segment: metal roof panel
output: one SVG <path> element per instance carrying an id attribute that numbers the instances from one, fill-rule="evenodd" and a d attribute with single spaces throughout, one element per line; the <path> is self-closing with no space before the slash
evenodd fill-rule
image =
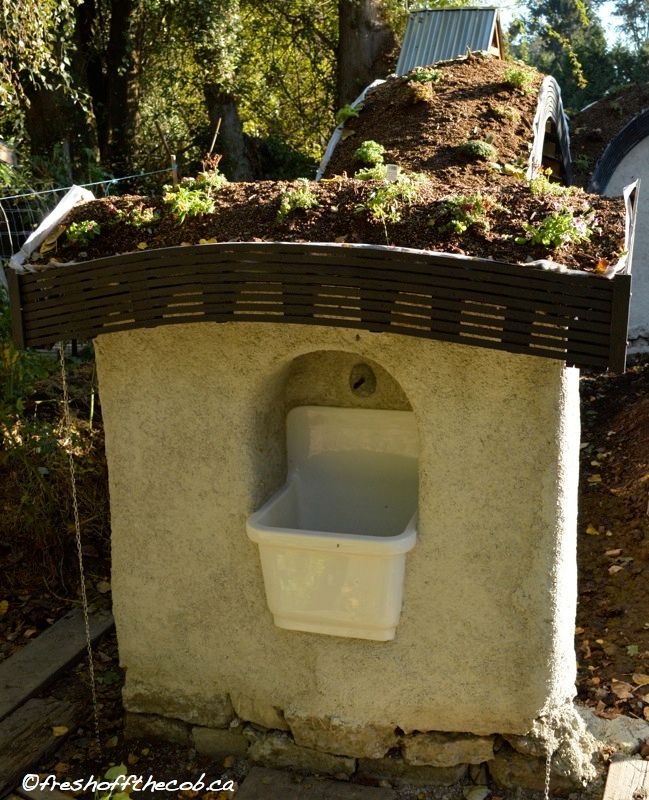
<path id="1" fill-rule="evenodd" d="M 462 8 L 460 9 L 437 9 L 414 11 L 410 15 L 396 71 L 398 75 L 402 75 L 417 67 L 452 59 L 465 54 L 468 48 L 472 51 L 489 50 L 492 44 L 496 27 L 499 23 L 497 8 Z"/>

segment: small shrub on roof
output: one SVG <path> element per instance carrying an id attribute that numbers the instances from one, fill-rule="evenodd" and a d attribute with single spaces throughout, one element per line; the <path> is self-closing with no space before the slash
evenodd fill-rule
<path id="1" fill-rule="evenodd" d="M 318 198 L 311 190 L 308 179 L 298 179 L 296 188 L 283 191 L 280 197 L 280 204 L 277 216 L 277 221 L 282 222 L 289 214 L 298 209 L 307 209 L 319 206 Z"/>
<path id="2" fill-rule="evenodd" d="M 174 188 L 166 185 L 163 197 L 164 202 L 169 205 L 172 213 L 181 224 L 189 217 L 212 213 L 215 211 L 215 204 L 209 193 L 203 189 L 193 188 L 194 182 L 184 183 Z"/>
<path id="3" fill-rule="evenodd" d="M 378 164 L 372 167 L 368 167 L 357 170 L 354 177 L 360 180 L 383 180 L 386 178 L 387 170 L 387 166 L 384 164 Z"/>
<path id="4" fill-rule="evenodd" d="M 489 105 L 489 114 L 497 120 L 510 122 L 513 124 L 517 124 L 520 120 L 520 113 L 518 110 L 502 105 Z"/>
<path id="5" fill-rule="evenodd" d="M 577 187 L 568 187 L 558 182 L 549 180 L 552 173 L 551 169 L 541 170 L 529 181 L 529 187 L 532 194 L 539 197 L 548 196 L 563 196 L 577 193 Z"/>
<path id="6" fill-rule="evenodd" d="M 449 220 L 441 225 L 441 230 L 451 230 L 459 234 L 466 232 L 469 228 L 474 227 L 487 231 L 490 227 L 488 213 L 493 210 L 500 210 L 504 208 L 488 195 L 484 195 L 478 192 L 470 195 L 457 195 L 443 202 L 439 208 L 441 219 Z M 433 219 L 428 224 L 435 227 L 438 223 L 438 219 Z"/>
<path id="7" fill-rule="evenodd" d="M 489 142 L 481 140 L 469 140 L 458 147 L 460 152 L 474 159 L 480 159 L 488 161 L 496 161 L 498 154 L 497 149 Z"/>
<path id="8" fill-rule="evenodd" d="M 439 83 L 443 77 L 442 71 L 431 67 L 420 68 L 415 69 L 408 75 L 407 79 L 409 82 L 428 83 Z"/>
<path id="9" fill-rule="evenodd" d="M 563 208 L 546 215 L 539 223 L 527 223 L 523 225 L 526 235 L 521 237 L 517 237 L 515 241 L 520 244 L 542 245 L 554 250 L 566 244 L 577 243 L 590 239 L 593 231 L 593 211 L 588 212 L 583 216 L 576 217 L 571 209 Z"/>
<path id="10" fill-rule="evenodd" d="M 125 224 L 137 229 L 144 228 L 152 224 L 158 220 L 160 215 L 156 210 L 150 207 L 146 207 L 142 204 L 127 211 L 117 211 L 117 219 Z"/>
<path id="11" fill-rule="evenodd" d="M 373 140 L 365 140 L 355 151 L 353 155 L 354 160 L 369 166 L 375 166 L 383 163 L 384 159 L 385 149 L 381 144 Z"/>
<path id="12" fill-rule="evenodd" d="M 78 222 L 72 222 L 68 227 L 66 231 L 66 237 L 72 243 L 80 245 L 87 245 L 96 237 L 101 233 L 101 226 L 97 221 L 91 220 L 83 220 Z"/>
<path id="13" fill-rule="evenodd" d="M 404 206 L 409 205 L 416 201 L 421 183 L 425 180 L 424 176 L 416 173 L 410 174 L 402 173 L 397 180 L 378 187 L 372 191 L 362 207 L 368 210 L 371 216 L 378 221 L 396 223 L 401 220 Z"/>
<path id="14" fill-rule="evenodd" d="M 360 110 L 363 106 L 359 106 L 355 108 L 351 104 L 347 104 L 337 111 L 335 115 L 335 119 L 338 124 L 341 124 L 345 122 L 349 119 L 358 117 Z"/>
<path id="15" fill-rule="evenodd" d="M 505 84 L 520 91 L 524 94 L 530 93 L 533 89 L 534 75 L 531 71 L 523 68 L 512 67 L 504 71 L 504 80 Z"/>

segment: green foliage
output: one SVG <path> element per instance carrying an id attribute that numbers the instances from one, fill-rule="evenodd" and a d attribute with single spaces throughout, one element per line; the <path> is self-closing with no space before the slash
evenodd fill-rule
<path id="1" fill-rule="evenodd" d="M 319 202 L 317 197 L 310 187 L 308 179 L 298 179 L 296 188 L 284 191 L 280 196 L 280 204 L 277 215 L 277 222 L 283 222 L 287 216 L 297 209 L 310 209 L 318 206 Z"/>
<path id="2" fill-rule="evenodd" d="M 9 305 L 5 290 L 0 286 L 0 429 L 13 422 L 14 417 L 24 411 L 26 400 L 33 391 L 36 382 L 48 376 L 56 366 L 48 357 L 35 352 L 16 349 L 11 336 L 11 318 Z"/>
<path id="3" fill-rule="evenodd" d="M 507 85 L 520 91 L 524 94 L 529 94 L 533 89 L 534 75 L 529 69 L 512 67 L 505 70 L 504 76 L 504 80 Z"/>
<path id="4" fill-rule="evenodd" d="M 516 238 L 516 242 L 520 244 L 542 245 L 554 250 L 566 244 L 577 243 L 588 240 L 592 234 L 592 227 L 586 217 L 575 217 L 574 212 L 567 207 L 547 214 L 539 223 L 524 223 L 524 229 L 527 235 Z"/>
<path id="5" fill-rule="evenodd" d="M 78 222 L 74 222 L 69 225 L 66 231 L 66 237 L 71 243 L 84 246 L 88 244 L 101 233 L 101 226 L 96 220 L 83 220 Z"/>
<path id="6" fill-rule="evenodd" d="M 383 163 L 384 159 L 385 149 L 381 144 L 373 140 L 366 140 L 353 152 L 353 159 L 363 164 L 370 166 L 375 166 Z"/>
<path id="7" fill-rule="evenodd" d="M 383 180 L 386 178 L 387 170 L 387 166 L 383 164 L 378 164 L 372 167 L 362 168 L 356 171 L 354 177 L 359 180 Z"/>
<path id="8" fill-rule="evenodd" d="M 195 179 L 188 179 L 176 187 L 164 186 L 163 201 L 169 206 L 172 213 L 181 224 L 185 222 L 186 218 L 213 213 L 215 209 L 215 204 L 209 191 L 201 188 L 194 188 L 196 184 Z"/>
<path id="9" fill-rule="evenodd" d="M 517 124 L 520 122 L 520 113 L 516 109 L 506 106 L 495 104 L 490 104 L 489 109 L 489 114 L 496 119 L 502 121 Z"/>
<path id="10" fill-rule="evenodd" d="M 409 74 L 407 78 L 408 82 L 429 83 L 439 83 L 443 77 L 442 71 L 431 67 L 418 67 Z"/>
<path id="11" fill-rule="evenodd" d="M 342 124 L 351 118 L 355 118 L 359 116 L 361 106 L 355 108 L 350 105 L 351 104 L 347 104 L 336 112 L 335 119 L 338 124 Z"/>
<path id="12" fill-rule="evenodd" d="M 489 142 L 481 140 L 469 140 L 458 147 L 458 149 L 461 153 L 473 159 L 480 159 L 488 161 L 496 161 L 498 154 L 497 149 Z"/>
<path id="13" fill-rule="evenodd" d="M 443 202 L 440 206 L 440 218 L 448 220 L 440 226 L 445 230 L 451 230 L 458 234 L 462 234 L 472 227 L 480 228 L 488 231 L 490 227 L 488 216 L 489 212 L 496 209 L 503 209 L 492 197 L 478 192 L 470 195 L 457 195 Z M 430 221 L 429 225 L 434 226 L 439 224 L 438 219 Z"/>
<path id="14" fill-rule="evenodd" d="M 138 229 L 145 228 L 158 221 L 160 214 L 154 208 L 146 207 L 142 204 L 127 211 L 118 211 L 117 215 L 117 219 L 125 224 Z"/>
<path id="15" fill-rule="evenodd" d="M 189 185 L 204 191 L 211 197 L 229 183 L 227 178 L 216 169 L 208 169 L 198 173 L 192 185 L 191 178 Z"/>
<path id="16" fill-rule="evenodd" d="M 552 196 L 562 196 L 574 194 L 578 191 L 575 187 L 567 187 L 560 183 L 550 180 L 551 170 L 540 170 L 529 182 L 529 187 L 532 194 L 537 197 Z"/>
<path id="17" fill-rule="evenodd" d="M 573 162 L 576 168 L 581 172 L 586 173 L 590 171 L 593 165 L 593 159 L 585 153 L 582 153 L 575 157 Z"/>
<path id="18" fill-rule="evenodd" d="M 404 207 L 410 205 L 416 201 L 419 194 L 420 187 L 425 178 L 418 174 L 406 174 L 402 173 L 396 181 L 387 183 L 374 189 L 362 205 L 370 214 L 373 218 L 384 223 L 388 222 L 395 223 L 401 221 Z"/>

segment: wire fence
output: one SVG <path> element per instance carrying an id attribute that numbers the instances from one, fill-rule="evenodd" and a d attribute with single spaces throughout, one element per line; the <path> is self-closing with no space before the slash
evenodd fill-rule
<path id="1" fill-rule="evenodd" d="M 0 260 L 7 260 L 16 253 L 46 215 L 50 213 L 71 187 L 64 187 L 18 194 L 0 194 Z M 78 185 L 91 190 L 96 196 L 103 197 L 118 193 L 121 186 L 125 182 L 165 173 L 169 174 L 169 168 L 154 171 Z"/>

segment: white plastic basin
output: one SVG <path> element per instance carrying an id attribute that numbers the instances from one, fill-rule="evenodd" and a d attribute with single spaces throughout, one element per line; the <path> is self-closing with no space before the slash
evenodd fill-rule
<path id="1" fill-rule="evenodd" d="M 290 629 L 384 641 L 394 638 L 401 611 L 406 553 L 415 545 L 418 484 L 418 436 L 413 412 L 337 408 L 308 406 L 293 409 L 287 416 L 288 479 L 284 486 L 247 521 L 247 533 L 259 548 L 267 600 L 277 626 Z"/>

